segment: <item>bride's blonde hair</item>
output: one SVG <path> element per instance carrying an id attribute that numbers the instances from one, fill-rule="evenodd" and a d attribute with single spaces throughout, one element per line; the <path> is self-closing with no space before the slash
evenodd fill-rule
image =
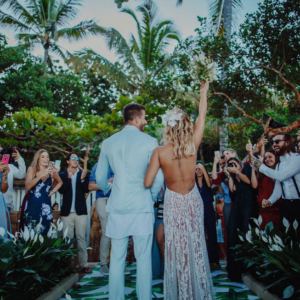
<path id="1" fill-rule="evenodd" d="M 190 118 L 182 109 L 175 108 L 167 113 L 171 115 L 176 114 L 182 114 L 180 120 L 176 120 L 176 125 L 172 126 L 166 124 L 163 134 L 163 142 L 172 144 L 174 147 L 173 151 L 174 153 L 174 159 L 182 159 L 183 154 L 187 157 L 193 156 L 196 152 L 196 150 L 193 133 L 194 129 L 193 123 L 191 122 Z"/>

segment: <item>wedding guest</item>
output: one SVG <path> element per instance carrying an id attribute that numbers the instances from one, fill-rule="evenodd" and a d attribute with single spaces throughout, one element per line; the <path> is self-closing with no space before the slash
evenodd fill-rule
<path id="1" fill-rule="evenodd" d="M 201 162 L 197 162 L 195 174 L 195 180 L 199 191 L 203 201 L 204 207 L 204 228 L 206 233 L 207 241 L 208 254 L 209 260 L 211 266 L 219 266 L 218 246 L 216 228 L 216 220 L 214 208 L 213 204 L 214 200 L 213 193 L 211 188 L 211 184 L 208 173 L 205 167 Z"/>
<path id="2" fill-rule="evenodd" d="M 66 158 L 68 168 L 64 172 L 60 172 L 59 174 L 63 183 L 59 191 L 63 196 L 63 203 L 61 207 L 61 217 L 63 224 L 63 228 L 64 232 L 68 227 L 67 235 L 70 239 L 74 237 L 74 229 L 76 235 L 77 241 L 79 265 L 83 273 L 88 273 L 91 271 L 88 267 L 88 259 L 86 243 L 87 220 L 88 222 L 87 213 L 87 209 L 85 193 L 89 192 L 88 186 L 89 184 L 89 175 L 86 170 L 81 171 L 79 168 L 79 164 L 80 158 L 76 152 L 70 152 Z"/>
<path id="3" fill-rule="evenodd" d="M 262 208 L 262 203 L 263 199 L 268 199 L 272 195 L 274 188 L 275 184 L 275 180 L 259 172 L 256 175 L 255 168 L 252 168 L 251 183 L 253 188 L 258 190 L 258 194 L 257 201 L 259 205 L 259 213 L 262 217 L 262 223 L 260 227 L 263 231 L 265 227 L 269 222 L 273 222 L 274 227 L 279 227 L 281 224 L 281 219 L 279 210 L 279 206 L 282 201 L 277 201 L 273 206 L 266 208 Z M 274 170 L 279 160 L 278 156 L 276 156 L 275 151 L 272 149 L 267 150 L 264 156 L 264 164 L 268 167 Z"/>
<path id="4" fill-rule="evenodd" d="M 300 154 L 300 140 L 298 140 L 297 143 L 297 153 Z"/>
<path id="5" fill-rule="evenodd" d="M 108 219 L 108 215 L 106 209 L 107 202 L 111 193 L 111 190 L 107 193 L 99 189 L 96 183 L 96 172 L 98 164 L 97 162 L 93 167 L 89 181 L 89 191 L 96 191 L 96 201 L 95 208 L 101 223 L 102 234 L 100 242 L 100 270 L 103 275 L 109 275 L 109 271 L 107 258 L 109 251 L 111 240 L 106 234 L 106 228 Z M 112 184 L 113 180 L 114 174 L 111 168 L 109 167 L 107 175 L 107 179 L 108 183 Z"/>
<path id="6" fill-rule="evenodd" d="M 219 198 L 218 196 L 218 200 L 216 208 L 217 218 L 217 239 L 219 247 L 221 254 L 221 258 L 223 259 L 227 259 L 226 250 L 225 251 L 227 244 L 226 239 L 226 235 L 224 217 L 223 211 L 224 207 L 224 198 Z"/>
<path id="7" fill-rule="evenodd" d="M 226 177 L 218 186 L 217 196 L 220 198 L 224 198 L 223 205 L 224 203 L 223 210 L 224 222 L 225 230 L 227 230 L 228 222 L 231 209 L 231 204 L 232 200 L 230 196 L 230 190 L 228 184 L 228 178 Z M 220 167 L 223 171 L 226 166 L 226 163 L 225 156 L 221 156 L 216 153 L 214 160 L 212 172 L 212 178 L 216 178 L 218 177 L 217 170 L 217 164 L 219 163 Z"/>
<path id="8" fill-rule="evenodd" d="M 240 282 L 241 280 L 241 264 L 235 261 L 235 256 L 234 251 L 232 248 L 236 246 L 240 241 L 238 237 L 238 230 L 244 233 L 248 232 L 250 218 L 256 217 L 256 204 L 251 185 L 251 168 L 249 164 L 242 167 L 242 163 L 236 158 L 230 158 L 227 162 L 228 167 L 224 170 L 228 175 L 230 191 L 235 194 L 235 198 L 230 215 L 227 230 L 227 263 L 228 277 L 230 280 Z"/>
<path id="9" fill-rule="evenodd" d="M 57 202 L 55 202 L 52 207 L 52 210 L 57 211 L 58 211 L 59 206 Z"/>
<path id="10" fill-rule="evenodd" d="M 9 187 L 5 195 L 5 199 L 7 207 L 9 211 L 14 211 L 13 190 L 13 182 L 14 178 L 18 179 L 22 179 L 25 178 L 26 174 L 26 167 L 25 162 L 23 158 L 20 154 L 18 150 L 14 149 L 14 151 L 12 154 L 12 158 L 18 163 L 18 167 L 13 164 L 10 163 L 8 164 L 10 171 L 8 174 L 8 183 Z M 0 148 L 0 151 L 2 151 L 2 148 Z"/>
<path id="11" fill-rule="evenodd" d="M 7 175 L 8 175 L 10 171 L 9 166 L 3 163 L 0 163 L 0 214 L 0 227 L 4 228 L 5 232 L 4 237 L 8 239 L 8 235 L 7 232 L 11 232 L 11 227 L 9 211 L 8 210 L 5 199 L 3 194 L 7 192 L 8 188 L 9 188 Z M 0 234 L 0 240 L 2 236 Z"/>
<path id="12" fill-rule="evenodd" d="M 41 149 L 35 153 L 31 166 L 28 169 L 25 180 L 25 185 L 28 195 L 24 210 L 24 225 L 31 229 L 34 229 L 43 234 L 47 234 L 51 224 L 53 221 L 53 216 L 51 206 L 51 201 L 50 196 L 54 194 L 61 186 L 62 182 L 57 172 L 54 171 L 49 165 L 49 155 L 46 149 Z M 58 184 L 51 191 L 52 181 L 54 178 Z M 39 227 L 35 227 L 39 224 Z"/>
<path id="13" fill-rule="evenodd" d="M 260 172 L 273 179 L 275 179 L 275 186 L 272 195 L 267 199 L 263 199 L 262 203 L 262 207 L 270 207 L 281 198 L 284 200 L 280 206 L 280 211 L 282 218 L 286 218 L 291 224 L 297 219 L 298 225 L 300 221 L 300 154 L 296 153 L 294 140 L 290 134 L 285 132 L 280 132 L 273 137 L 272 141 L 273 149 L 280 160 L 275 169 L 275 170 L 262 163 L 259 159 L 253 159 L 252 164 L 256 167 L 258 167 Z M 296 239 L 293 231 L 291 231 L 292 237 Z M 299 226 L 297 231 L 300 238 Z"/>

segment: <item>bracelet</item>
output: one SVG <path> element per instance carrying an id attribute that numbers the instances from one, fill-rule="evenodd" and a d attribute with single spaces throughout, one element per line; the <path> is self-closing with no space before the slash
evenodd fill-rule
<path id="1" fill-rule="evenodd" d="M 240 171 L 238 171 L 237 170 L 236 175 L 240 174 Z"/>
<path id="2" fill-rule="evenodd" d="M 208 91 L 208 89 L 200 89 L 200 91 Z"/>

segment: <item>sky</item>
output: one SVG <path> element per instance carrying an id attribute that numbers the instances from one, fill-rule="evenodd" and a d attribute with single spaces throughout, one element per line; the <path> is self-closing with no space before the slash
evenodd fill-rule
<path id="1" fill-rule="evenodd" d="M 120 12 L 113 0 L 85 0 L 76 19 L 70 22 L 70 26 L 74 26 L 81 21 L 93 19 L 97 21 L 99 26 L 109 27 L 113 27 L 119 31 L 125 38 L 129 38 L 131 32 L 136 34 L 136 28 L 135 21 L 127 14 Z M 182 6 L 176 6 L 177 0 L 155 0 L 158 6 L 161 19 L 166 19 L 174 21 L 180 32 L 182 39 L 195 34 L 194 31 L 200 24 L 197 20 L 197 16 L 206 17 L 208 12 L 207 4 L 208 0 L 183 0 Z M 91 48 L 112 62 L 116 61 L 116 57 L 113 52 L 108 49 L 103 38 L 98 36 L 96 37 L 91 36 L 84 40 L 76 42 L 70 42 L 66 40 L 61 40 L 57 43 L 72 53 L 85 47 Z M 256 11 L 260 1 L 256 0 L 243 0 L 244 8 L 240 12 L 239 22 L 243 22 L 246 14 Z M 11 47 L 17 44 L 12 31 L 2 29 L 1 31 L 9 38 L 8 43 Z M 142 0 L 129 0 L 129 2 L 123 4 L 123 7 L 128 7 L 134 10 L 137 6 L 141 4 Z M 34 49 L 33 54 L 38 55 L 43 55 L 43 51 L 42 46 L 38 46 Z M 171 45 L 168 50 L 172 52 L 174 45 Z M 19 0 L 21 3 L 25 0 Z"/>

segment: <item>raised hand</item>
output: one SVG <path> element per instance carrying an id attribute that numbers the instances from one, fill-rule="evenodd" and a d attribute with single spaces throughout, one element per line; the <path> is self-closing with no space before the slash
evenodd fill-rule
<path id="1" fill-rule="evenodd" d="M 209 87 L 209 81 L 207 78 L 206 81 L 201 81 L 201 91 L 208 91 Z"/>
<path id="2" fill-rule="evenodd" d="M 248 140 L 248 143 L 246 145 L 246 150 L 248 153 L 252 153 L 252 147 L 253 149 L 252 144 L 250 140 Z"/>
<path id="3" fill-rule="evenodd" d="M 271 206 L 271 202 L 265 199 L 263 199 L 262 204 L 262 208 L 266 208 Z"/>
<path id="4" fill-rule="evenodd" d="M 17 160 L 21 157 L 21 156 L 18 150 L 14 150 L 17 151 L 12 153 L 12 157 Z"/>
<path id="5" fill-rule="evenodd" d="M 253 160 L 251 162 L 253 167 L 254 166 L 255 168 L 259 168 L 263 163 L 263 160 L 261 156 L 259 156 L 259 159 L 255 158 L 251 159 Z"/>
<path id="6" fill-rule="evenodd" d="M 84 170 L 83 169 L 80 180 L 82 180 L 80 181 L 84 180 L 87 174 L 87 172 L 88 171 Z"/>

